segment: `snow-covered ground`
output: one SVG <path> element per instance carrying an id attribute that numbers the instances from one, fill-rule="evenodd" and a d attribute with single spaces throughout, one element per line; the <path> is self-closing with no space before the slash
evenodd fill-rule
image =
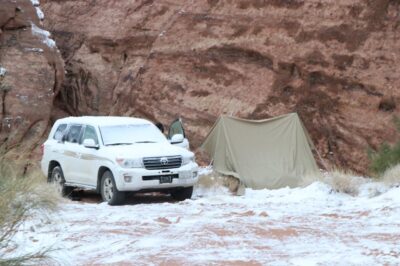
<path id="1" fill-rule="evenodd" d="M 32 220 L 25 224 L 14 240 L 21 245 L 21 252 L 34 251 L 41 247 L 53 246 L 56 250 L 50 254 L 56 259 L 55 264 L 68 265 L 112 264 L 125 265 L 386 265 L 400 265 L 400 187 L 389 188 L 379 183 L 368 183 L 361 187 L 359 196 L 354 197 L 349 195 L 335 192 L 327 184 L 316 182 L 304 188 L 254 191 L 248 188 L 244 196 L 233 196 L 225 188 L 197 189 L 192 200 L 176 203 L 166 196 L 142 196 L 131 198 L 125 206 L 112 207 L 100 202 L 100 198 L 95 195 L 86 195 L 83 202 L 65 201 L 60 210 L 46 218 Z"/>

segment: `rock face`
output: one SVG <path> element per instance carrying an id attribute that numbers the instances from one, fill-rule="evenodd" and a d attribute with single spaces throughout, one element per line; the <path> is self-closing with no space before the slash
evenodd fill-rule
<path id="1" fill-rule="evenodd" d="M 367 147 L 375 148 L 384 141 L 395 141 L 396 134 L 392 120 L 393 116 L 400 113 L 400 73 L 398 69 L 400 62 L 400 9 L 398 0 L 341 0 L 333 1 L 311 0 L 139 0 L 99 0 L 95 1 L 81 0 L 42 0 L 41 5 L 46 17 L 44 23 L 54 36 L 65 63 L 66 76 L 55 102 L 54 116 L 100 114 L 135 115 L 167 123 L 179 116 L 183 117 L 193 148 L 198 147 L 219 115 L 225 114 L 254 119 L 266 118 L 289 112 L 298 112 L 310 133 L 322 158 L 328 164 L 365 172 L 367 167 Z M 54 75 L 46 81 L 54 81 L 56 85 L 52 92 L 57 92 L 59 84 L 54 68 L 47 68 Z M 38 95 L 36 88 L 27 88 L 35 82 L 23 82 L 27 92 Z M 52 100 L 50 96 L 46 110 L 50 110 Z M 4 31 L 12 39 L 13 31 Z M 17 67 L 29 68 L 26 64 Z"/>
<path id="2" fill-rule="evenodd" d="M 62 58 L 57 49 L 53 40 L 49 38 L 50 34 L 42 29 L 41 20 L 42 14 L 39 8 L 34 6 L 35 1 L 23 0 L 10 1 L 0 0 L 0 91 L 1 95 L 0 132 L 0 140 L 1 154 L 7 158 L 20 159 L 38 158 L 38 147 L 50 124 L 54 97 L 58 93 L 63 82 L 64 71 Z"/>

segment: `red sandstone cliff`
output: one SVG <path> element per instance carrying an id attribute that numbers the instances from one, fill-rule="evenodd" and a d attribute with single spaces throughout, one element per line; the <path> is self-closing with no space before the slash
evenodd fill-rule
<path id="1" fill-rule="evenodd" d="M 42 29 L 42 24 L 40 20 L 42 16 L 40 9 L 36 7 L 28 0 L 20 0 L 12 1 L 0 0 L 0 66 L 1 70 L 0 81 L 1 105 L 0 142 L 1 154 L 6 156 L 28 158 L 38 158 L 36 151 L 48 129 L 53 106 L 54 97 L 59 91 L 63 82 L 64 70 L 63 61 L 54 42 L 50 37 L 50 33 Z"/>
<path id="2" fill-rule="evenodd" d="M 301 116 L 320 153 L 330 164 L 365 172 L 368 162 L 366 154 L 367 146 L 375 148 L 384 141 L 395 141 L 395 132 L 392 117 L 400 112 L 400 71 L 400 12 L 399 1 L 383 0 L 341 0 L 333 1 L 311 0 L 143 0 L 137 1 L 119 0 L 76 1 L 42 0 L 41 7 L 45 14 L 44 26 L 52 33 L 65 63 L 66 77 L 53 91 L 61 90 L 56 99 L 53 115 L 111 114 L 140 116 L 167 123 L 177 116 L 183 117 L 193 146 L 197 148 L 220 113 L 258 119 L 295 111 Z M 37 87 L 26 87 L 27 91 L 36 94 Z M 48 100 L 46 110 L 51 110 L 52 99 Z M 27 68 L 20 60 L 20 68 Z M 31 86 L 36 83 L 24 81 Z M 49 78 L 54 81 L 62 79 Z"/>

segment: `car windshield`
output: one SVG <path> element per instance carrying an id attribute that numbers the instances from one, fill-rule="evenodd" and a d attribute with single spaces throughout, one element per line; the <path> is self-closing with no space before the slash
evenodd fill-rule
<path id="1" fill-rule="evenodd" d="M 158 143 L 167 142 L 166 138 L 160 131 L 157 127 L 151 124 L 127 124 L 123 125 L 104 126 L 100 127 L 101 134 L 103 139 L 104 145 L 128 145 L 136 143 Z"/>

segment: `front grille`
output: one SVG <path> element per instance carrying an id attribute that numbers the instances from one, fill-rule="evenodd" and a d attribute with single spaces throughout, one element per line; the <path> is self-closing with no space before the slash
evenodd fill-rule
<path id="1" fill-rule="evenodd" d="M 143 158 L 143 163 L 146 169 L 151 170 L 157 170 L 168 169 L 177 168 L 181 167 L 182 163 L 182 157 L 180 156 L 166 156 L 164 157 L 147 157 Z"/>

